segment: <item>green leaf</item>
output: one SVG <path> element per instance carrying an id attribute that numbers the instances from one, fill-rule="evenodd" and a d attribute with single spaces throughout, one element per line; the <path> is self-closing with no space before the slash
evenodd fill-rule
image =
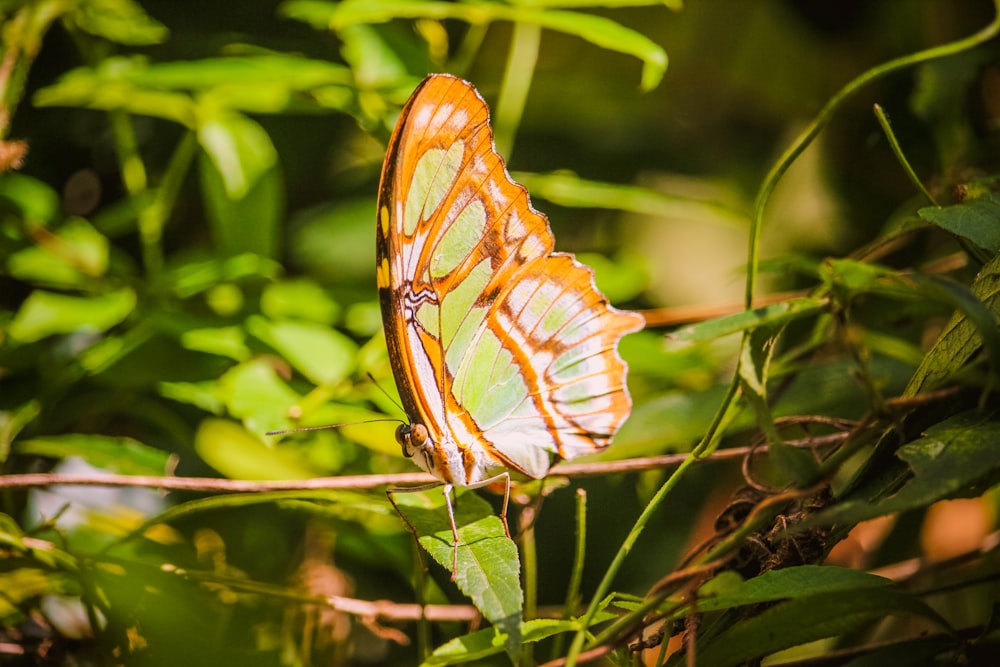
<path id="1" fill-rule="evenodd" d="M 480 660 L 504 651 L 505 635 L 492 628 L 486 628 L 452 639 L 438 647 L 434 651 L 421 665 L 425 667 L 442 667 Z M 579 620 L 532 619 L 521 624 L 521 636 L 523 644 L 535 643 L 558 634 L 575 632 L 579 627 Z M 608 612 L 598 612 L 592 620 L 592 625 L 605 622 L 616 617 Z"/>
<path id="2" fill-rule="evenodd" d="M 590 7 L 606 8 L 652 6 L 663 6 L 678 12 L 683 9 L 683 0 L 516 0 L 517 4 L 526 6 L 539 7 L 555 7 L 560 8 L 571 7 L 575 8 Z"/>
<path id="3" fill-rule="evenodd" d="M 200 261 L 190 260 L 164 275 L 164 281 L 178 298 L 187 298 L 211 289 L 220 283 L 248 278 L 274 279 L 282 272 L 281 265 L 276 262 L 250 253 L 233 257 Z"/>
<path id="4" fill-rule="evenodd" d="M 276 163 L 258 173 L 252 173 L 257 167 L 240 162 L 235 172 L 230 173 L 228 178 L 204 152 L 200 161 L 200 174 L 203 199 L 218 253 L 224 256 L 232 256 L 249 253 L 268 258 L 275 258 L 279 255 L 280 225 L 284 211 L 284 184 L 281 171 Z M 245 188 L 245 179 L 252 179 Z"/>
<path id="5" fill-rule="evenodd" d="M 864 594 L 848 591 L 799 597 L 776 605 L 751 618 L 739 622 L 713 638 L 711 642 L 697 648 L 698 667 L 725 667 L 768 655 L 781 650 L 825 638 L 838 636 L 867 626 L 889 615 L 902 614 L 923 617 L 947 628 L 947 624 L 929 607 L 916 597 L 887 588 L 872 587 L 865 590 Z"/>
<path id="6" fill-rule="evenodd" d="M 971 242 L 993 254 L 1000 252 L 1000 192 L 989 191 L 978 197 L 968 199 L 958 204 L 945 207 L 927 207 L 919 210 L 918 214 L 921 218 Z"/>
<path id="7" fill-rule="evenodd" d="M 212 418 L 202 421 L 195 435 L 194 447 L 199 456 L 210 466 L 225 476 L 235 479 L 264 480 L 288 480 L 307 479 L 320 476 L 320 472 L 309 467 L 294 453 L 268 446 L 237 423 L 226 420 Z"/>
<path id="8" fill-rule="evenodd" d="M 161 382 L 157 384 L 157 389 L 161 396 L 179 402 L 195 406 L 214 415 L 222 415 L 225 409 L 224 398 L 220 395 L 222 392 L 217 381 L 206 381 L 204 382 Z"/>
<path id="9" fill-rule="evenodd" d="M 40 89 L 32 99 L 37 106 L 59 106 L 80 107 L 107 110 L 123 110 L 135 114 L 167 119 L 190 128 L 194 128 L 197 115 L 195 103 L 187 94 L 144 88 L 133 83 L 130 78 L 147 66 L 144 59 L 119 57 L 105 59 L 95 68 L 78 68 L 65 74 L 53 85 Z"/>
<path id="10" fill-rule="evenodd" d="M 134 46 L 141 46 L 163 43 L 167 38 L 169 33 L 166 27 L 149 16 L 140 6 L 131 0 L 86 0 L 75 4 L 76 9 L 67 18 L 83 31 L 116 43 Z"/>
<path id="11" fill-rule="evenodd" d="M 648 90 L 654 88 L 662 78 L 667 66 L 667 56 L 664 50 L 646 37 L 607 18 L 583 13 L 502 4 L 494 2 L 462 3 L 427 1 L 402 2 L 398 1 L 347 0 L 337 4 L 316 0 L 290 0 L 280 5 L 280 12 L 285 16 L 308 23 L 318 29 L 339 30 L 346 26 L 359 23 L 380 23 L 400 18 L 455 19 L 474 24 L 484 24 L 500 20 L 532 24 L 577 36 L 603 48 L 634 56 L 643 61 L 642 88 Z"/>
<path id="12" fill-rule="evenodd" d="M 169 472 L 170 456 L 164 451 L 150 447 L 132 438 L 85 434 L 67 434 L 41 437 L 16 442 L 14 450 L 19 454 L 61 458 L 76 456 L 82 458 L 95 467 L 116 472 L 125 475 L 163 475 Z"/>
<path id="13" fill-rule="evenodd" d="M 759 576 L 739 583 L 734 586 L 728 583 L 720 587 L 717 582 L 718 578 L 729 579 L 732 573 L 725 572 L 705 584 L 699 591 L 697 607 L 699 611 L 718 610 L 795 598 L 850 591 L 859 591 L 893 585 L 891 580 L 864 572 L 836 566 L 803 565 L 765 572 Z"/>
<path id="14" fill-rule="evenodd" d="M 972 282 L 972 296 L 966 299 L 967 307 L 957 311 L 945 326 L 932 347 L 923 358 L 903 393 L 904 396 L 913 396 L 926 389 L 934 388 L 951 375 L 955 373 L 981 348 L 983 340 L 995 341 L 997 334 L 995 322 L 1000 309 L 1000 254 L 983 267 Z M 1000 357 L 990 354 L 995 366 L 1000 366 Z"/>
<path id="15" fill-rule="evenodd" d="M 872 293 L 903 296 L 916 296 L 913 283 L 894 270 L 875 264 L 852 259 L 828 258 L 819 265 L 819 276 L 834 289 L 850 294 L 861 293 Z"/>
<path id="16" fill-rule="evenodd" d="M 288 246 L 295 265 L 324 283 L 355 283 L 369 286 L 374 282 L 375 270 L 374 234 L 372 222 L 375 218 L 375 202 L 371 196 L 344 200 L 332 205 L 319 207 L 295 215 L 293 226 L 293 236 Z"/>
<path id="17" fill-rule="evenodd" d="M 395 438 L 395 430 L 400 422 L 388 417 L 384 414 L 353 405 L 333 402 L 325 402 L 314 410 L 310 410 L 306 418 L 299 421 L 287 420 L 280 429 L 289 429 L 302 426 L 338 425 L 336 431 L 347 439 L 380 454 L 396 458 L 402 458 L 401 448 Z"/>
<path id="18" fill-rule="evenodd" d="M 341 53 L 345 61 L 350 65 L 354 75 L 354 80 L 364 89 L 396 84 L 408 74 L 406 63 L 389 45 L 377 31 L 370 26 L 361 23 L 344 27 L 338 31 L 338 36 L 342 42 Z"/>
<path id="19" fill-rule="evenodd" d="M 801 318 L 809 317 L 825 310 L 830 305 L 827 298 L 801 297 L 778 303 L 732 314 L 680 329 L 668 334 L 669 338 L 681 341 L 689 341 L 693 342 L 713 340 L 728 335 L 767 326 L 780 326 Z"/>
<path id="20" fill-rule="evenodd" d="M 494 514 L 491 506 L 472 492 L 460 492 L 456 493 L 454 508 L 459 540 L 457 570 L 454 574 L 456 584 L 497 631 L 505 635 L 504 646 L 513 659 L 520 653 L 523 596 L 519 576 L 520 566 L 516 545 L 506 536 L 501 520 Z M 453 537 L 442 488 L 425 491 L 398 490 L 392 493 L 393 502 L 413 531 L 422 547 L 441 565 L 451 571 L 454 551 Z"/>
<path id="21" fill-rule="evenodd" d="M 17 209 L 20 215 L 29 223 L 45 225 L 56 220 L 61 216 L 62 206 L 59 194 L 44 182 L 17 172 L 7 172 L 0 175 L 0 201 L 5 202 Z"/>
<path id="22" fill-rule="evenodd" d="M 149 64 L 145 59 L 119 57 L 106 59 L 96 68 L 79 68 L 66 74 L 55 84 L 40 90 L 34 101 L 41 105 L 81 106 L 104 109 L 123 109 L 132 113 L 168 119 L 194 129 L 198 115 L 211 115 L 223 110 L 263 113 L 277 113 L 300 108 L 307 111 L 348 108 L 354 97 L 354 80 L 350 71 L 342 65 L 290 55 L 270 54 L 254 56 L 231 57 Z M 198 102 L 191 97 L 190 92 L 198 93 Z"/>
<path id="23" fill-rule="evenodd" d="M 18 405 L 14 405 L 7 409 L 0 410 L 0 463 L 6 462 L 14 440 L 23 429 L 40 415 L 42 411 L 41 402 L 36 399 L 32 399 Z"/>
<path id="24" fill-rule="evenodd" d="M 203 171 L 213 166 L 223 184 L 226 196 L 234 201 L 245 198 L 264 175 L 274 170 L 278 160 L 277 152 L 265 130 L 256 122 L 246 116 L 231 111 L 212 114 L 200 123 L 197 129 L 198 140 L 211 162 L 203 163 Z M 265 203 L 278 195 L 266 188 L 260 195 Z M 276 188 L 276 182 L 269 185 Z"/>
<path id="25" fill-rule="evenodd" d="M 715 203 L 670 195 L 651 189 L 633 185 L 602 182 L 584 179 L 569 171 L 562 170 L 548 173 L 512 172 L 512 179 L 528 188 L 533 199 L 540 198 L 565 207 L 610 209 L 654 216 L 659 218 L 672 217 L 701 220 L 706 219 L 722 221 L 741 229 L 747 225 L 747 216 L 724 206 Z"/>
<path id="26" fill-rule="evenodd" d="M 278 376 L 273 366 L 264 359 L 255 359 L 231 368 L 219 379 L 220 393 L 230 414 L 243 420 L 249 429 L 260 432 L 278 429 L 287 425 L 289 411 L 291 407 L 298 404 L 299 398 Z"/>
<path id="27" fill-rule="evenodd" d="M 12 276 L 34 283 L 61 287 L 78 287 L 83 285 L 91 278 L 103 275 L 108 267 L 109 249 L 108 239 L 82 218 L 72 218 L 52 235 L 46 237 L 45 243 L 29 247 L 12 254 L 8 260 L 8 269 Z"/>
<path id="28" fill-rule="evenodd" d="M 356 366 L 357 346 L 350 338 L 329 327 L 306 322 L 288 321 L 273 322 L 261 317 L 252 317 L 246 322 L 249 332 L 273 348 L 299 371 L 317 385 L 334 385 L 344 380 Z"/>
<path id="29" fill-rule="evenodd" d="M 251 352 L 246 343 L 246 336 L 242 327 L 233 326 L 229 327 L 192 328 L 182 331 L 180 335 L 180 342 L 186 349 L 229 357 L 237 361 L 247 361 L 251 356 Z"/>
<path id="30" fill-rule="evenodd" d="M 340 305 L 331 298 L 330 294 L 316 283 L 305 279 L 282 281 L 265 286 L 260 302 L 261 312 L 271 320 L 300 319 L 327 325 L 333 324 L 340 312 Z"/>
<path id="31" fill-rule="evenodd" d="M 0 588 L 4 593 L 0 598 L 0 619 L 5 621 L 20 617 L 20 611 L 17 605 L 45 595 L 78 592 L 78 586 L 74 584 L 72 578 L 57 572 L 39 568 L 19 568 L 0 573 Z"/>
<path id="32" fill-rule="evenodd" d="M 21 306 L 7 331 L 12 338 L 21 342 L 33 342 L 51 335 L 69 333 L 82 329 L 103 332 L 123 321 L 132 311 L 136 304 L 136 295 L 131 289 L 125 288 L 101 296 L 87 297 L 76 297 L 38 290 L 31 293 Z"/>
<path id="33" fill-rule="evenodd" d="M 279 86 L 290 91 L 307 91 L 313 88 L 337 84 L 345 86 L 352 86 L 354 81 L 351 70 L 340 64 L 293 55 L 292 54 L 271 54 L 234 57 L 208 58 L 197 60 L 154 63 L 131 72 L 130 81 L 145 87 L 175 90 L 215 90 L 231 91 L 237 88 L 251 91 L 259 88 L 270 89 Z"/>
<path id="34" fill-rule="evenodd" d="M 1000 465 L 1000 460 L 997 456 L 996 444 L 1000 439 L 1000 422 L 991 415 L 970 412 L 954 416 L 928 429 L 924 436 L 901 447 L 897 455 L 910 466 L 913 476 L 896 494 L 879 502 L 872 502 L 868 499 L 848 500 L 826 510 L 801 524 L 803 528 L 818 524 L 824 525 L 841 522 L 851 524 L 867 519 L 926 506 L 934 502 L 960 494 L 967 496 L 979 496 L 986 487 L 995 482 Z"/>

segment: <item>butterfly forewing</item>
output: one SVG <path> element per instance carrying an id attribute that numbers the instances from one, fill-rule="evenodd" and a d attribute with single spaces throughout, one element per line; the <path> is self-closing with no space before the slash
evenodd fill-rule
<path id="1" fill-rule="evenodd" d="M 625 383 L 626 368 L 616 349 L 620 337 L 642 327 L 642 317 L 613 309 L 595 287 L 591 270 L 577 263 L 570 254 L 552 253 L 554 241 L 546 218 L 531 207 L 526 190 L 512 181 L 494 147 L 485 103 L 470 84 L 445 74 L 427 77 L 404 108 L 392 138 L 383 171 L 379 197 L 378 270 L 381 305 L 396 382 L 410 420 L 426 426 L 430 441 L 418 463 L 446 481 L 469 486 L 509 468 L 537 478 L 546 474 L 554 454 L 566 459 L 605 447 L 632 409 Z"/>

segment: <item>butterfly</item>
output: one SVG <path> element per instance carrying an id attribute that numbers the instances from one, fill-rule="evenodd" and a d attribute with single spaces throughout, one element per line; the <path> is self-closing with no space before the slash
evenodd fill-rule
<path id="1" fill-rule="evenodd" d="M 505 479 L 504 529 L 511 472 L 531 478 L 544 477 L 555 459 L 566 460 L 605 448 L 632 410 L 626 383 L 627 366 L 616 350 L 621 337 L 644 326 L 640 314 L 614 309 L 596 288 L 592 270 L 578 263 L 572 254 L 554 252 L 554 239 L 547 218 L 532 207 L 526 189 L 513 181 L 494 145 L 487 105 L 470 83 L 446 74 L 432 74 L 419 84 L 402 110 L 390 140 L 381 175 L 377 215 L 377 277 L 380 305 L 394 378 L 409 422 L 398 427 L 395 434 L 404 454 L 442 482 L 454 541 L 452 576 L 457 568 L 459 538 L 450 497 L 454 486 L 477 487 Z"/>

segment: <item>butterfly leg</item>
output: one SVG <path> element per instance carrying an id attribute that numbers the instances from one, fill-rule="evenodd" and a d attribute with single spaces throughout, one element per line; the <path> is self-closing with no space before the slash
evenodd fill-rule
<path id="1" fill-rule="evenodd" d="M 509 501 L 511 485 L 509 472 L 504 472 L 469 486 L 469 488 L 476 489 L 481 488 L 502 480 L 504 481 L 504 497 L 500 515 L 504 530 L 507 538 L 511 538 L 507 517 L 507 513 Z"/>
<path id="2" fill-rule="evenodd" d="M 453 536 L 453 557 L 451 577 L 452 581 L 456 580 L 458 568 L 458 560 L 459 538 L 458 531 L 455 519 L 452 499 L 453 485 L 449 483 L 444 485 L 443 492 L 447 512 Z"/>
<path id="3" fill-rule="evenodd" d="M 507 538 L 511 538 L 508 522 L 507 515 L 510 493 L 510 477 L 509 473 L 504 473 L 500 476 L 505 477 L 504 498 L 500 516 L 505 532 Z"/>

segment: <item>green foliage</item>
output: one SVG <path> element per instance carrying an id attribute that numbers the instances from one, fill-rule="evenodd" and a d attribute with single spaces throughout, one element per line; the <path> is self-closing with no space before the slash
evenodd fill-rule
<path id="1" fill-rule="evenodd" d="M 472 600 L 476 607 L 504 638 L 503 643 L 512 658 L 516 659 L 520 651 L 523 596 L 519 577 L 520 571 L 516 545 L 506 535 L 502 523 L 492 512 L 492 506 L 469 493 L 455 499 L 455 524 L 459 527 L 457 551 L 446 507 L 447 500 L 441 490 L 434 491 L 393 492 L 393 504 L 410 526 L 421 545 L 439 564 L 455 574 L 454 580 L 459 589 Z M 453 567 L 453 557 L 458 565 Z"/>
<path id="2" fill-rule="evenodd" d="M 848 30 L 793 12 L 788 3 L 708 3 L 686 11 L 674 0 L 286 1 L 275 7 L 202 2 L 203 15 L 161 0 L 0 1 L 4 71 L 0 81 L 0 651 L 65 657 L 64 664 L 533 664 L 552 658 L 579 665 L 585 650 L 616 663 L 734 665 L 776 655 L 785 660 L 847 656 L 857 663 L 974 660 L 996 650 L 997 515 L 998 222 L 996 109 L 969 101 L 988 98 L 998 25 L 980 1 L 904 3 L 862 13 Z M 651 326 L 622 342 L 635 409 L 613 447 L 544 481 L 513 488 L 509 539 L 487 491 L 463 491 L 457 499 L 458 565 L 452 582 L 453 537 L 440 489 L 385 493 L 411 466 L 392 437 L 400 414 L 379 319 L 374 276 L 374 205 L 385 140 L 413 86 L 430 70 L 470 77 L 492 103 L 498 146 L 517 144 L 514 175 L 550 215 L 558 246 L 595 267 L 597 283 L 616 305 L 643 309 Z M 942 538 L 940 518 L 965 498 L 965 534 Z M 631 461 L 643 472 L 621 472 L 623 459 L 689 451 L 684 463 Z M 874 519 L 894 523 L 874 544 L 850 551 Z M 330 424 L 339 428 L 273 436 L 267 432 Z M 950 560 L 909 572 L 918 558 Z M 225 493 L 233 479 L 254 493 Z M 929 25 L 943 43 L 924 44 Z"/>

